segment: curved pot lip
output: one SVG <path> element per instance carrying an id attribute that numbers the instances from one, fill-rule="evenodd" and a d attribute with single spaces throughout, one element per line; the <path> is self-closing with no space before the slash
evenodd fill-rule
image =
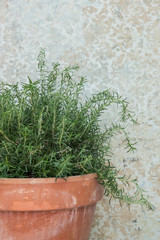
<path id="1" fill-rule="evenodd" d="M 92 179 L 97 177 L 97 174 L 95 173 L 89 173 L 91 174 L 79 175 L 66 177 L 66 180 L 62 178 L 57 178 L 57 181 L 56 178 L 0 178 L 0 184 L 41 184 L 58 183 L 62 183 L 67 182 L 65 183 L 74 182 L 78 182 L 92 180 Z"/>

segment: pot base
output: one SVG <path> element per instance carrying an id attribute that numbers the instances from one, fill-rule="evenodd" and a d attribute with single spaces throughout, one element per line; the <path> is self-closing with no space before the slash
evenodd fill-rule
<path id="1" fill-rule="evenodd" d="M 7 212 L 0 211 L 0 239 L 7 240 L 88 240 L 91 228 L 93 218 L 95 210 L 96 204 L 86 206 L 82 207 L 73 209 L 69 209 L 49 211 L 25 212 Z"/>

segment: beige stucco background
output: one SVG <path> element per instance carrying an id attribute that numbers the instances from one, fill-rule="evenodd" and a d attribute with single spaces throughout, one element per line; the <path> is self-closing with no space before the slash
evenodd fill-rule
<path id="1" fill-rule="evenodd" d="M 132 173 L 134 177 L 138 177 L 140 186 L 145 188 L 149 192 L 151 201 L 155 204 L 156 211 L 152 212 L 148 212 L 139 206 L 132 206 L 129 211 L 127 206 L 120 207 L 118 202 L 113 201 L 109 206 L 108 199 L 104 199 L 98 204 L 90 240 L 160 240 L 160 183 L 160 0 L 33 0 L 0 0 L 0 80 L 8 82 L 25 81 L 27 75 L 31 76 L 33 80 L 36 75 L 36 58 L 41 46 L 46 49 L 47 58 L 54 61 L 58 61 L 63 65 L 71 64 L 75 63 L 80 65 L 80 73 L 88 76 L 89 83 L 86 87 L 88 92 L 92 93 L 105 88 L 110 88 L 119 92 L 119 94 L 127 98 L 130 103 L 130 109 L 134 110 L 138 118 L 138 125 L 130 128 L 131 135 L 137 142 L 137 152 L 127 155 L 121 145 L 121 136 L 113 141 L 115 148 L 115 156 L 113 160 L 114 164 L 128 174 Z M 102 121 L 107 121 L 106 115 Z M 114 109 L 110 117 L 114 116 Z"/>

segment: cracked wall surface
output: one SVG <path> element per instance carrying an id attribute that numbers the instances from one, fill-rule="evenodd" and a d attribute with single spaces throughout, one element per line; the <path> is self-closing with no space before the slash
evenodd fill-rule
<path id="1" fill-rule="evenodd" d="M 7 82 L 26 81 L 26 76 L 30 75 L 33 80 L 37 75 L 36 68 L 36 60 L 40 47 L 45 48 L 48 60 L 59 61 L 62 65 L 75 64 L 80 65 L 80 73 L 87 76 L 89 80 L 87 87 L 88 93 L 93 93 L 106 88 L 110 88 L 119 92 L 119 94 L 127 98 L 130 103 L 130 109 L 134 110 L 138 118 L 138 124 L 130 128 L 131 135 L 137 142 L 137 151 L 133 154 L 126 154 L 122 147 L 121 135 L 112 143 L 115 147 L 115 156 L 113 160 L 114 164 L 128 175 L 131 174 L 139 179 L 140 186 L 149 192 L 151 200 L 156 207 L 156 211 L 152 212 L 147 212 L 139 206 L 132 206 L 129 211 L 127 206 L 120 207 L 118 201 L 112 201 L 111 205 L 108 204 L 108 199 L 104 199 L 98 204 L 91 234 L 90 240 L 160 240 L 160 192 L 159 188 L 160 178 L 160 0 L 154 0 L 37 0 L 33 1 L 29 0 L 0 0 L 0 79 Z M 114 109 L 109 118 L 114 118 Z M 107 116 L 104 116 L 103 122 L 107 121 Z"/>

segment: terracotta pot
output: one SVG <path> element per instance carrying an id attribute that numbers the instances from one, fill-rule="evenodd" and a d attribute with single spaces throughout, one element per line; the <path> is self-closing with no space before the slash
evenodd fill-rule
<path id="1" fill-rule="evenodd" d="M 102 186 L 96 182 L 96 174 L 89 174 L 82 176 L 77 176 L 69 177 L 66 181 L 62 179 L 55 180 L 55 178 L 21 179 L 0 179 L 0 240 L 88 240 L 95 209 L 96 203 L 98 201 L 103 197 L 104 190 Z"/>

